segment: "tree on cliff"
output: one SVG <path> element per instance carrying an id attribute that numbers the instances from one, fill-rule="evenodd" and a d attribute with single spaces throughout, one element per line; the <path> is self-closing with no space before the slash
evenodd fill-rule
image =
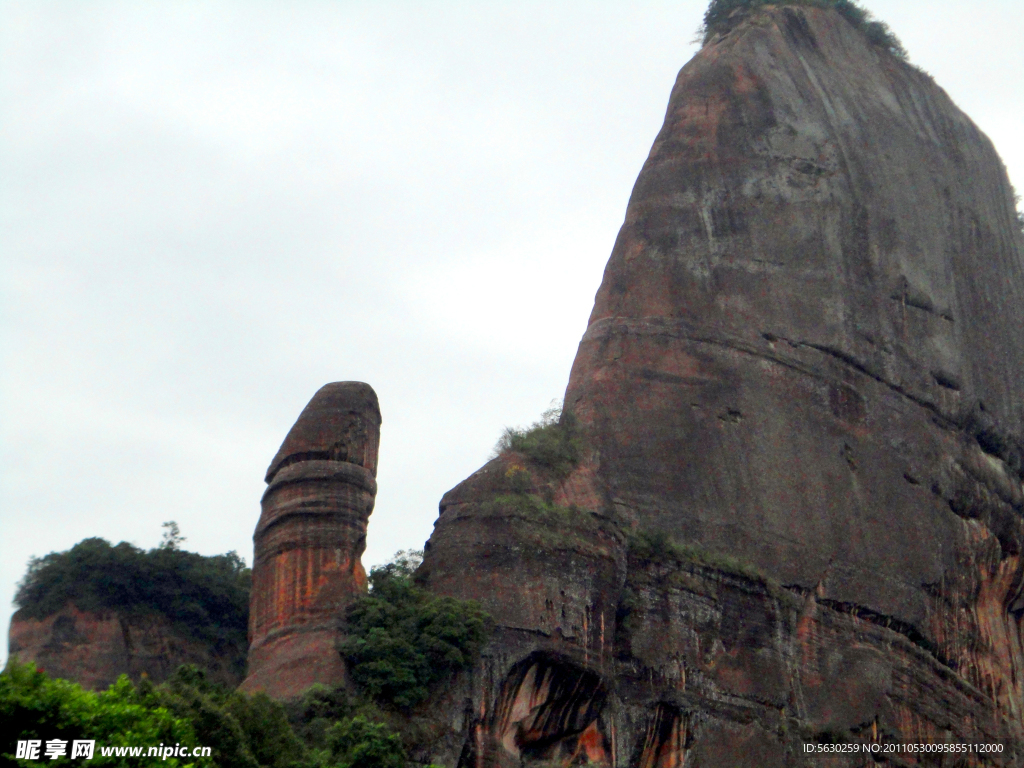
<path id="1" fill-rule="evenodd" d="M 475 602 L 435 596 L 414 585 L 412 573 L 422 558 L 422 553 L 399 552 L 391 563 L 372 569 L 369 577 L 371 592 L 355 602 L 347 612 L 346 637 L 340 649 L 348 664 L 353 679 L 367 696 L 376 701 L 404 708 L 413 706 L 426 698 L 431 686 L 470 664 L 489 634 L 490 619 Z"/>
<path id="2" fill-rule="evenodd" d="M 181 544 L 186 541 L 186 537 L 182 536 L 178 525 L 175 520 L 163 523 L 162 527 L 165 529 L 160 546 L 161 549 L 178 550 L 181 548 Z"/>

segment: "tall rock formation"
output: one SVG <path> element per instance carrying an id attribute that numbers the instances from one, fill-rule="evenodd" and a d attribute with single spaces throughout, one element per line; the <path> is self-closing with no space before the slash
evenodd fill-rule
<path id="1" fill-rule="evenodd" d="M 248 691 L 264 690 L 278 698 L 293 698 L 314 683 L 337 684 L 345 680 L 344 665 L 335 647 L 345 606 L 366 589 L 366 576 L 360 559 L 365 547 L 367 521 L 374 503 L 381 417 L 376 395 L 369 385 L 359 382 L 339 382 L 323 386 L 304 409 L 268 468 L 260 518 L 254 536 L 253 588 L 250 609 L 248 675 L 241 688 Z"/>
<path id="2" fill-rule="evenodd" d="M 805 746 L 840 740 L 911 765 L 919 758 L 891 751 L 919 743 L 1000 744 L 1001 753 L 961 754 L 941 764 L 1020 764 L 1024 757 L 1024 657 L 1020 627 L 1024 608 L 1024 249 L 1006 173 L 990 142 L 927 75 L 875 46 L 832 9 L 768 6 L 712 40 L 679 72 L 662 129 L 638 178 L 564 396 L 586 447 L 568 474 L 532 456 L 508 450 L 446 495 L 418 578 L 435 593 L 480 599 L 499 627 L 477 668 L 430 705 L 452 713 L 449 738 L 430 755 L 467 767 L 541 764 L 639 766 L 775 766 L 805 764 Z M 831 755 L 829 765 L 864 765 L 864 752 Z"/>

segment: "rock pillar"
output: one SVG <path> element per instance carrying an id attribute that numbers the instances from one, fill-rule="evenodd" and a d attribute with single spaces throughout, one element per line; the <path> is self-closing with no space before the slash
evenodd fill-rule
<path id="1" fill-rule="evenodd" d="M 361 558 L 365 545 L 367 522 L 373 507 L 381 419 L 376 395 L 369 385 L 359 382 L 337 382 L 323 386 L 306 406 L 271 463 L 265 478 L 268 486 L 262 500 L 262 513 L 254 534 L 253 586 L 250 601 L 248 675 L 241 688 L 247 691 L 263 690 L 275 698 L 294 698 L 315 682 L 331 685 L 344 681 L 344 664 L 337 651 L 338 624 L 343 611 L 367 586 Z"/>

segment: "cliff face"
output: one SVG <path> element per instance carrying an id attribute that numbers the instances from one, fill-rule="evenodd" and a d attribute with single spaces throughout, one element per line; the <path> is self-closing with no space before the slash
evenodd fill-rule
<path id="1" fill-rule="evenodd" d="M 494 642 L 472 675 L 444 695 L 454 711 L 444 753 L 466 767 L 590 761 L 614 766 L 783 766 L 803 761 L 803 743 L 839 738 L 869 743 L 1003 743 L 1002 756 L 970 755 L 964 764 L 1011 763 L 1022 754 L 1024 542 L 1024 248 L 1005 171 L 989 141 L 927 76 L 874 47 L 832 10 L 769 6 L 704 47 L 677 77 L 665 120 L 634 190 L 571 374 L 564 405 L 578 420 L 587 446 L 580 464 L 565 478 L 515 452 L 502 455 L 445 496 L 419 578 L 435 592 L 480 600 L 500 625 Z M 836 760 L 829 765 L 861 765 L 864 755 Z"/>
<path id="2" fill-rule="evenodd" d="M 105 689 L 124 673 L 137 681 L 144 675 L 155 683 L 162 682 L 182 664 L 192 664 L 204 669 L 212 681 L 233 687 L 241 681 L 245 665 L 245 649 L 226 644 L 219 648 L 174 628 L 166 618 L 156 615 L 123 615 L 115 611 L 93 612 L 81 611 L 71 603 L 58 612 L 41 619 L 25 617 L 20 611 L 13 616 L 9 632 L 9 654 L 22 662 L 32 661 L 50 675 L 74 681 L 89 689 Z"/>
<path id="3" fill-rule="evenodd" d="M 261 516 L 254 535 L 253 586 L 250 607 L 248 675 L 241 688 L 247 691 L 264 690 L 277 698 L 295 697 L 314 683 L 337 684 L 345 681 L 344 665 L 335 647 L 345 606 L 366 589 L 366 576 L 360 559 L 365 547 L 367 520 L 373 508 L 376 485 L 375 479 L 381 419 L 376 395 L 370 386 L 359 382 L 339 382 L 323 386 L 304 409 L 268 468 Z"/>

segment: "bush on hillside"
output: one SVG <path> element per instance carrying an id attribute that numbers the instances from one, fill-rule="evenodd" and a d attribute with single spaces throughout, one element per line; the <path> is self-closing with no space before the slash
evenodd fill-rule
<path id="1" fill-rule="evenodd" d="M 577 419 L 571 411 L 563 411 L 560 406 L 554 406 L 543 413 L 541 419 L 526 429 L 506 428 L 495 448 L 495 453 L 500 454 L 510 451 L 518 452 L 536 464 L 549 470 L 558 477 L 565 477 L 578 464 L 582 454 L 583 444 Z"/>
<path id="2" fill-rule="evenodd" d="M 705 45 L 715 34 L 727 34 L 746 15 L 743 11 L 751 11 L 767 5 L 800 5 L 834 9 L 857 29 L 862 32 L 870 43 L 891 53 L 901 59 L 907 59 L 907 54 L 901 42 L 885 23 L 874 19 L 871 13 L 851 0 L 711 0 L 698 33 Z"/>
<path id="3" fill-rule="evenodd" d="M 401 708 L 412 707 L 425 699 L 431 686 L 470 665 L 489 635 L 490 619 L 475 602 L 434 596 L 413 584 L 412 573 L 421 553 L 400 553 L 395 562 L 370 570 L 370 592 L 356 601 L 347 611 L 346 638 L 338 648 L 348 664 L 352 679 L 364 694 L 376 702 Z"/>

